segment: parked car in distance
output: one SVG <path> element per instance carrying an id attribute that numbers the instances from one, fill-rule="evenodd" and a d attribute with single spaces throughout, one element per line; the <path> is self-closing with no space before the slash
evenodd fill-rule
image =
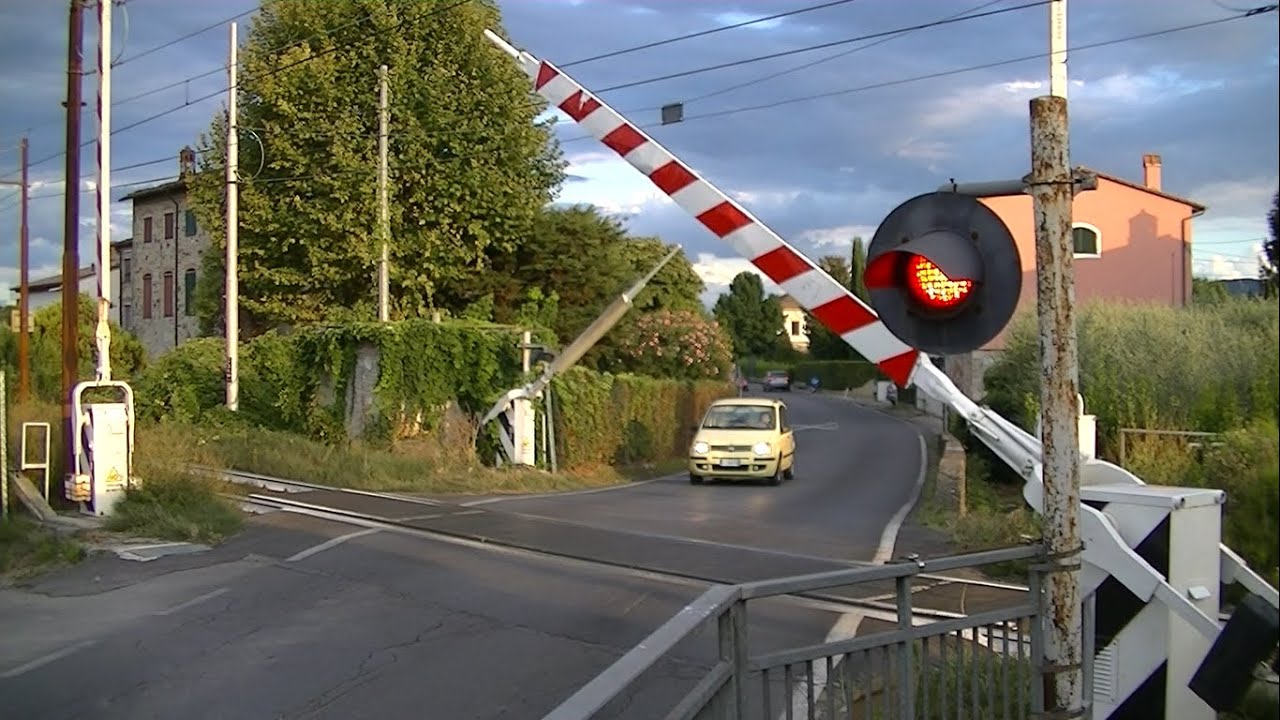
<path id="1" fill-rule="evenodd" d="M 775 486 L 783 479 L 792 479 L 794 473 L 795 437 L 787 416 L 787 406 L 778 399 L 738 397 L 721 399 L 713 402 L 696 428 L 689 456 L 690 483 L 700 484 L 706 479 L 745 480 L 765 480 Z"/>
<path id="2" fill-rule="evenodd" d="M 767 372 L 763 380 L 762 387 L 765 392 L 773 390 L 791 392 L 791 379 L 788 372 L 779 370 L 773 370 Z"/>

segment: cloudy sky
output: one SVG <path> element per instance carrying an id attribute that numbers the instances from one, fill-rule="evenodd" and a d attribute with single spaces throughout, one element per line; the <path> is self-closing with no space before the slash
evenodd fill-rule
<path id="1" fill-rule="evenodd" d="M 896 204 L 947 181 L 1019 178 L 1028 168 L 1027 100 L 1046 91 L 1047 8 L 1020 0 L 502 0 L 506 30 L 524 49 L 565 67 L 590 89 L 600 89 L 971 14 L 1007 10 L 990 16 L 598 93 L 638 124 L 656 123 L 661 105 L 683 101 L 686 121 L 648 132 L 808 254 L 845 253 L 852 235 L 868 237 Z M 1078 50 L 1069 56 L 1073 162 L 1140 181 L 1142 153 L 1163 155 L 1165 190 L 1208 204 L 1210 212 L 1196 221 L 1194 260 L 1198 276 L 1255 277 L 1268 204 L 1278 185 L 1277 13 Z M 174 176 L 178 148 L 195 140 L 223 100 L 191 101 L 225 87 L 226 19 L 256 9 L 253 0 L 127 0 L 128 28 L 117 10 L 113 166 L 117 197 L 135 184 Z M 0 180 L 17 179 L 19 136 L 30 137 L 32 278 L 57 273 L 61 254 L 67 3 L 53 0 L 3 0 L 0 11 Z M 561 202 L 590 202 L 626 218 L 630 229 L 680 243 L 715 294 L 748 266 L 626 164 L 564 119 L 558 130 L 575 180 L 564 185 Z M 1239 15 L 1254 0 L 1070 0 L 1069 46 L 1088 46 Z M 6 289 L 17 280 L 17 190 L 0 185 L 0 281 Z M 93 146 L 82 155 L 81 258 L 88 265 L 94 243 Z M 574 64 L 605 53 L 816 5 L 827 7 L 650 49 Z M 96 65 L 96 15 L 86 14 L 86 68 Z M 128 236 L 129 205 L 119 202 L 111 209 L 115 238 Z M 93 139 L 95 83 L 87 79 L 84 139 Z M 175 108 L 182 108 L 127 130 L 126 126 Z"/>

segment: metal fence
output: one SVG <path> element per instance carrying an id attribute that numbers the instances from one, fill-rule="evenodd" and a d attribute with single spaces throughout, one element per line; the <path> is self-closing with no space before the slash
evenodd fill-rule
<path id="1" fill-rule="evenodd" d="M 913 582 L 919 575 L 1042 558 L 1038 544 L 922 561 L 904 562 L 742 584 L 713 586 L 546 716 L 543 720 L 582 720 L 623 715 L 614 705 L 632 706 L 634 697 L 645 694 L 646 675 L 660 664 L 672 664 L 678 648 L 714 626 L 715 649 L 711 663 L 693 663 L 699 676 L 696 682 L 655 715 L 673 720 L 809 720 L 917 718 L 1027 718 L 1038 715 L 1044 706 L 1040 682 L 1033 682 L 1041 647 L 1039 563 L 1028 562 L 1028 594 L 1015 604 L 958 618 L 931 620 L 912 613 Z M 894 583 L 898 618 L 888 629 L 856 634 L 852 637 L 765 653 L 753 651 L 748 635 L 748 607 L 754 600 L 883 582 Z"/>

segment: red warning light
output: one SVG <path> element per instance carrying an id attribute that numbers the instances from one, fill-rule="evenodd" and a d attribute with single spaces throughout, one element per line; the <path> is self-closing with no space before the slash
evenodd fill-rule
<path id="1" fill-rule="evenodd" d="M 912 298 L 928 309 L 941 311 L 952 309 L 963 303 L 974 289 L 974 282 L 968 279 L 954 280 L 950 278 L 930 260 L 920 255 L 911 255 L 906 264 L 906 286 Z"/>

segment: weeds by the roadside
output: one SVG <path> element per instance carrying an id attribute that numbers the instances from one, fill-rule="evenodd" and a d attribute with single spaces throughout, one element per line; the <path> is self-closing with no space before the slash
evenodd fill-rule
<path id="1" fill-rule="evenodd" d="M 63 536 L 27 518 L 13 514 L 8 520 L 0 522 L 0 576 L 23 578 L 44 570 L 80 561 L 85 555 L 84 547 L 71 538 Z"/>
<path id="2" fill-rule="evenodd" d="M 147 445 L 162 446 L 174 462 L 204 465 L 335 486 L 375 491 L 393 491 L 429 494 L 488 494 L 548 492 L 615 485 L 648 473 L 661 474 L 674 463 L 658 463 L 645 468 L 587 467 L 554 474 L 530 469 L 494 469 L 449 452 L 430 439 L 397 442 L 388 448 L 356 443 L 332 445 L 289 433 L 249 428 L 209 428 L 172 422 L 146 426 L 139 438 L 140 454 Z"/>

